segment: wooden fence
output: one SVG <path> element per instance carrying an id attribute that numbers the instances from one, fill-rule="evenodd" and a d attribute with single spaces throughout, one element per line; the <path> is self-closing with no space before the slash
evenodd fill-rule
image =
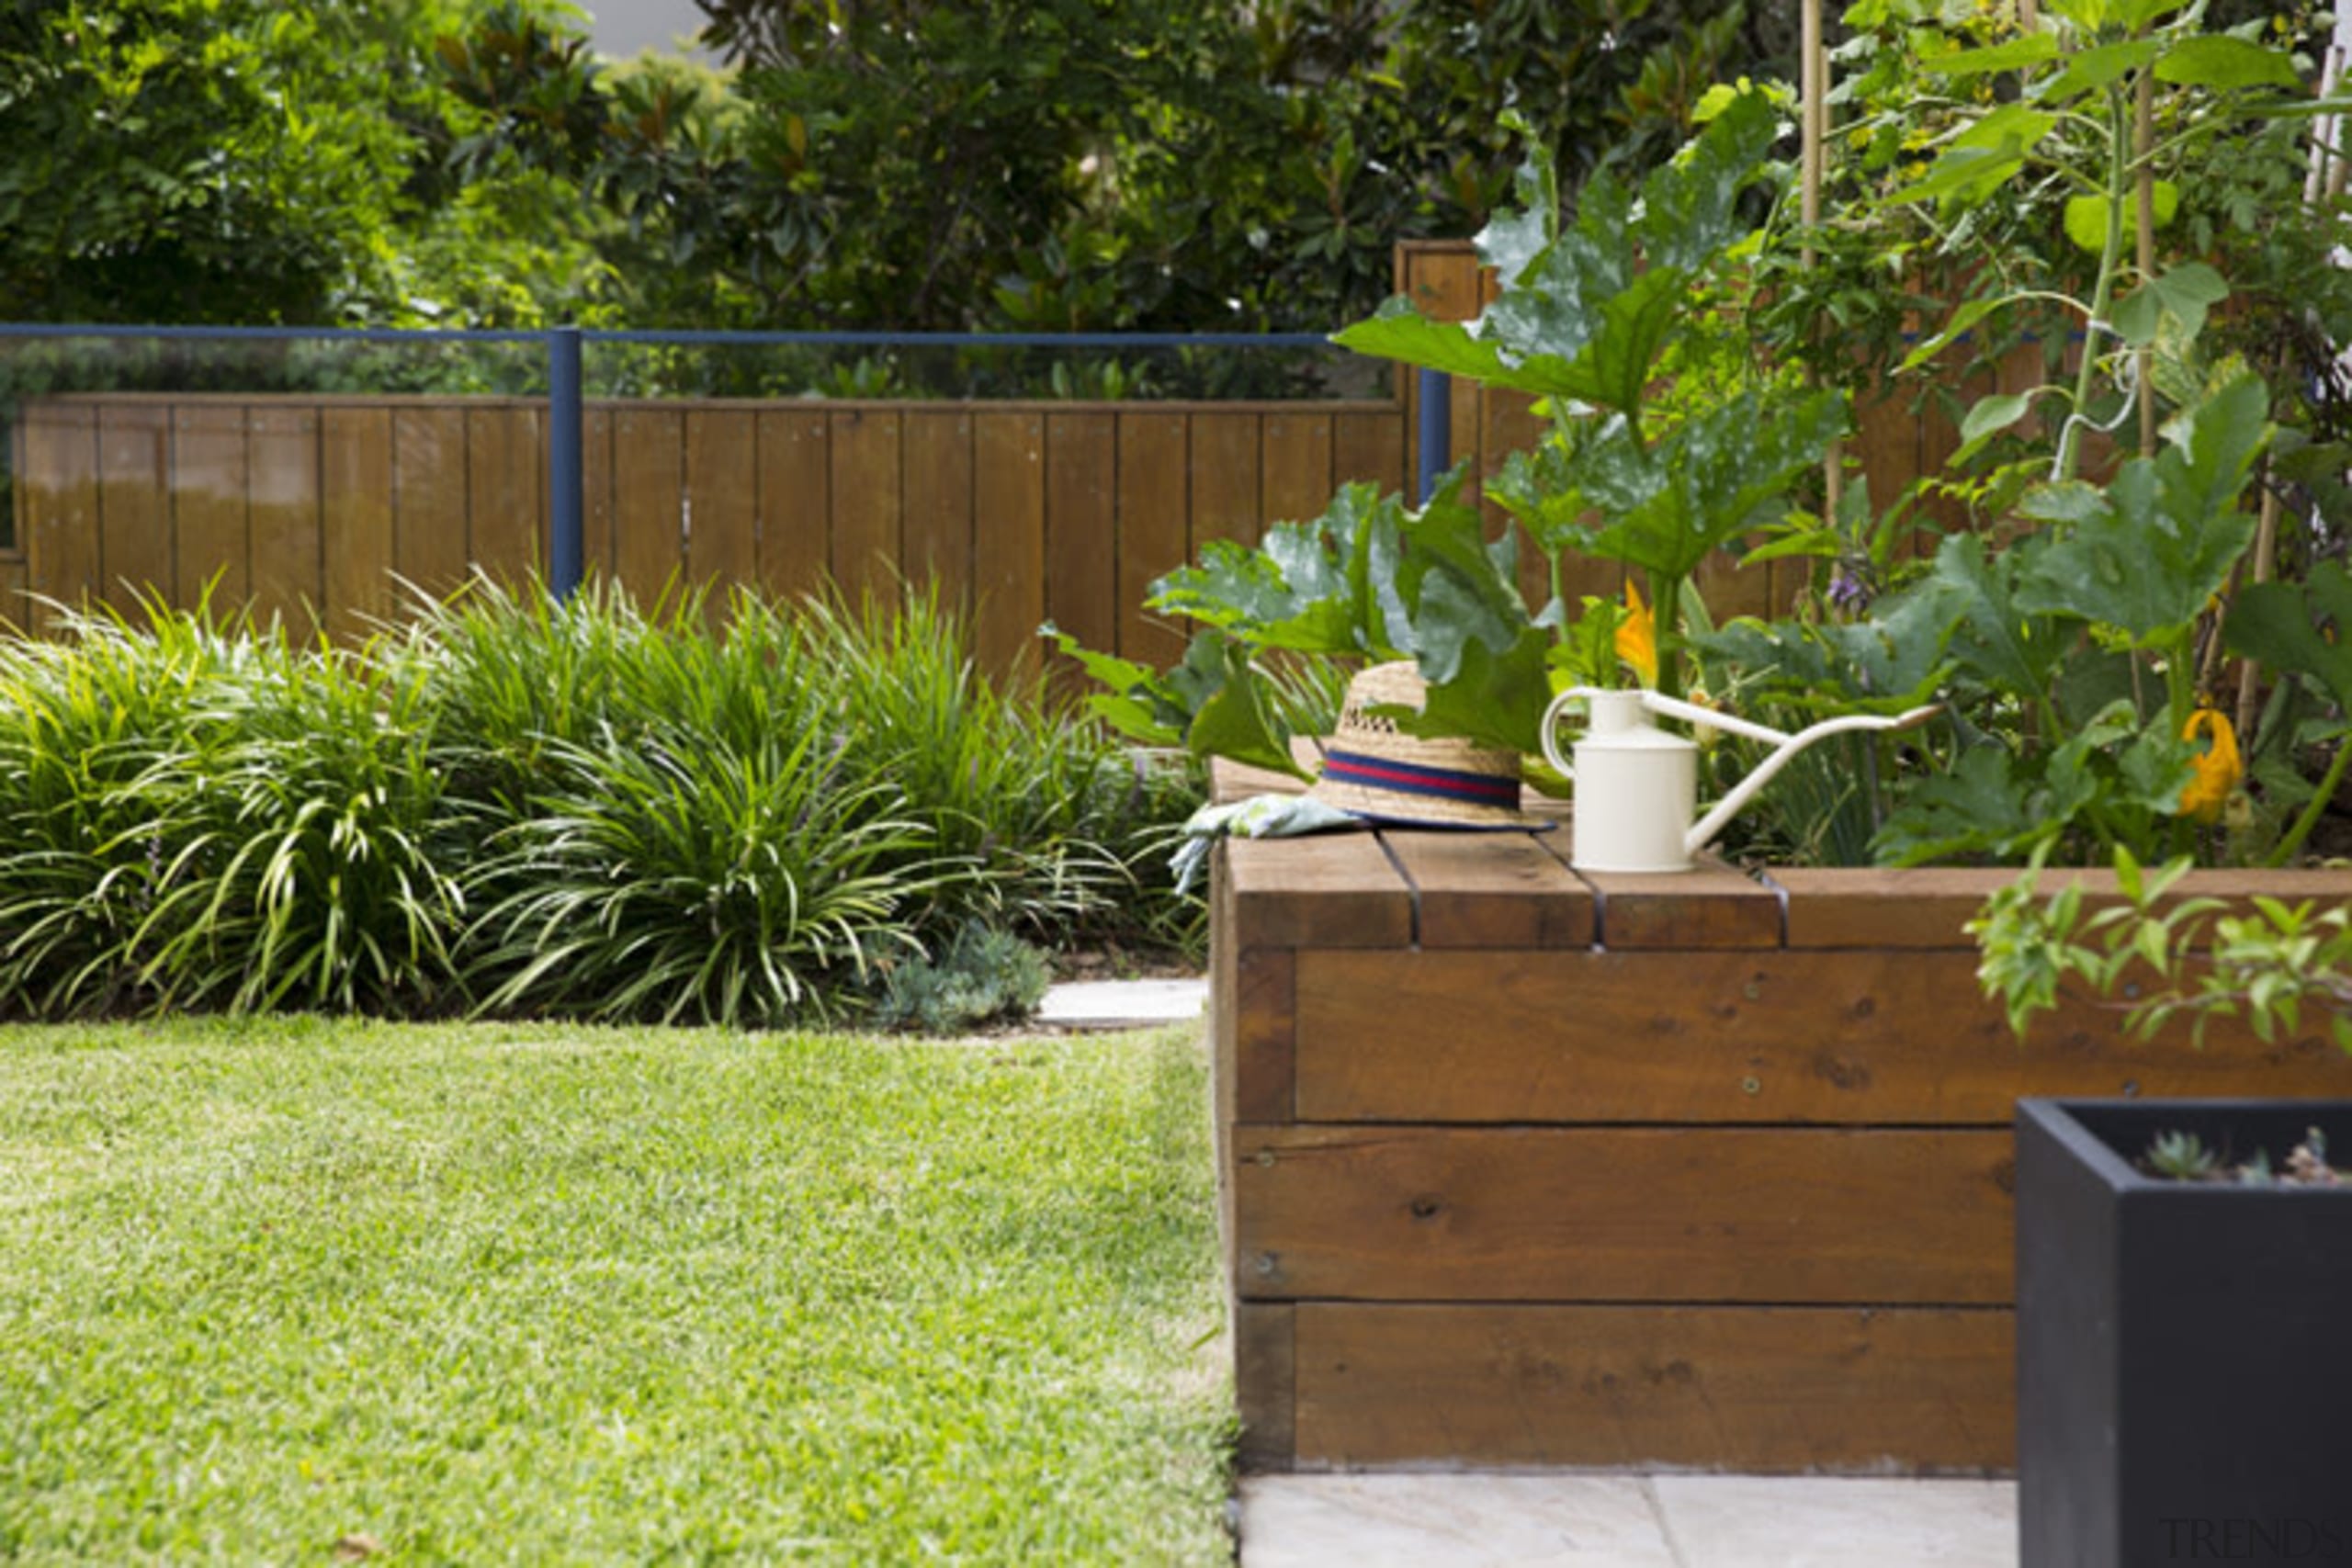
<path id="1" fill-rule="evenodd" d="M 585 412 L 583 480 L 586 563 L 647 598 L 673 581 L 749 583 L 788 593 L 833 579 L 852 592 L 926 579 L 972 615 L 981 657 L 1000 667 L 1021 654 L 1048 618 L 1094 648 L 1161 661 L 1182 653 L 1182 635 L 1142 612 L 1147 584 L 1216 536 L 1255 541 L 1267 522 L 1317 514 L 1339 485 L 1361 478 L 1398 488 L 1406 476 L 1406 415 L 1396 401 L 1295 403 L 752 402 L 593 402 Z M 400 581 L 441 592 L 474 570 L 512 577 L 545 560 L 548 523 L 544 405 L 530 400 L 102 394 L 28 402 L 17 423 L 15 469 L 24 576 L 37 594 L 127 604 L 142 587 L 185 605 L 212 582 L 215 600 L 344 636 L 397 609 Z"/>
<path id="2" fill-rule="evenodd" d="M 1395 400 L 1309 403 L 629 401 L 588 405 L 583 484 L 586 563 L 648 598 L 673 580 L 802 591 L 829 577 L 854 592 L 904 578 L 931 581 L 973 618 L 979 651 L 998 667 L 1035 646 L 1036 626 L 1049 618 L 1093 648 L 1162 662 L 1182 651 L 1182 635 L 1142 612 L 1146 585 L 1217 536 L 1254 541 L 1267 522 L 1317 514 L 1340 483 L 1361 478 L 1400 488 L 1415 469 L 1416 378 Z M 211 581 L 216 599 L 344 637 L 398 610 L 401 581 L 442 592 L 474 570 L 513 576 L 546 559 L 548 535 L 545 405 L 532 400 L 103 394 L 28 401 L 14 427 L 18 554 L 0 554 L 0 593 L 128 604 L 135 586 L 187 604 Z M 1940 464 L 1958 441 L 1951 425 L 1888 398 L 1862 402 L 1851 450 L 1881 502 Z M 1467 242 L 1423 242 L 1397 247 L 1396 287 L 1442 320 L 1474 316 L 1496 291 Z M 1454 383 L 1450 446 L 1481 481 L 1540 431 L 1527 397 Z M 1741 568 L 1718 556 L 1696 578 L 1714 616 L 1770 612 L 1788 602 L 1808 567 L 1801 561 Z M 1623 577 L 1613 562 L 1571 562 L 1563 585 L 1568 595 L 1620 593 Z M 1521 569 L 1532 603 L 1549 594 L 1544 563 L 1527 551 Z"/>

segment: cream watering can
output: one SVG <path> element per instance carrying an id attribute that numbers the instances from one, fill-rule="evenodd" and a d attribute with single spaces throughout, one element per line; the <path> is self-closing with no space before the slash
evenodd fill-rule
<path id="1" fill-rule="evenodd" d="M 1576 783 L 1571 863 L 1579 869 L 1622 873 L 1668 873 L 1691 870 L 1693 860 L 1761 787 L 1801 750 L 1820 739 L 1844 731 L 1910 729 L 1940 711 L 1939 705 L 1917 707 L 1897 716 L 1848 716 L 1822 721 L 1792 735 L 1646 690 L 1606 690 L 1578 687 L 1560 694 L 1546 710 L 1542 728 L 1544 755 L 1552 767 Z M 1649 725 L 1648 714 L 1675 717 L 1767 742 L 1775 750 L 1694 825 L 1698 748 L 1696 742 Z M 1589 728 L 1573 747 L 1573 766 L 1559 752 L 1555 725 L 1564 709 L 1577 701 L 1589 705 Z"/>

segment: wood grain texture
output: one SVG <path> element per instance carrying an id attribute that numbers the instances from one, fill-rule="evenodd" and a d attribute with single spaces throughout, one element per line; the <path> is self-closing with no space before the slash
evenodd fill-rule
<path id="1" fill-rule="evenodd" d="M 1277 413 L 1264 416 L 1262 433 L 1262 513 L 1269 523 L 1305 521 L 1317 517 L 1328 508 L 1333 493 L 1333 424 L 1329 415 Z"/>
<path id="2" fill-rule="evenodd" d="M 95 410 L 85 406 L 27 404 L 22 412 L 19 529 L 37 591 L 69 605 L 79 604 L 100 594 L 102 582 L 98 431 Z M 48 610 L 36 604 L 32 618 L 37 628 L 49 623 Z"/>
<path id="3" fill-rule="evenodd" d="M 707 590 L 706 609 L 715 625 L 724 618 L 732 589 L 756 584 L 758 577 L 758 442 L 756 415 L 741 409 L 704 409 L 688 412 L 685 425 L 685 550 L 688 580 Z"/>
<path id="4" fill-rule="evenodd" d="M 170 410 L 159 405 L 122 406 L 101 405 L 96 411 L 98 429 L 98 587 L 107 603 L 127 615 L 136 615 L 143 596 L 169 599 L 173 587 L 173 541 L 170 522 Z"/>
<path id="5" fill-rule="evenodd" d="M 1254 546 L 1262 536 L 1264 521 L 1261 471 L 1263 415 L 1242 413 L 1199 413 L 1192 418 L 1191 553 L 1196 557 L 1209 541 L 1220 538 Z"/>
<path id="6" fill-rule="evenodd" d="M 2120 1035 L 2118 1012 L 2078 1003 L 2061 1008 L 2019 1047 L 1997 1008 L 1978 993 L 1973 953 L 1820 951 L 1632 953 L 1547 953 L 1539 963 L 1515 952 L 1299 953 L 1297 963 L 1297 1117 L 1308 1122 L 2009 1124 L 2015 1100 L 2025 1095 L 2341 1096 L 2346 1065 L 2340 1052 L 2317 1036 L 2267 1047 L 2244 1032 L 2215 1030 L 2199 1051 L 2179 1032 L 2144 1047 Z"/>
<path id="7" fill-rule="evenodd" d="M 1036 667 L 1043 658 L 1038 628 L 1046 619 L 1045 419 L 1036 413 L 984 412 L 976 417 L 974 434 L 974 606 L 976 654 L 985 669 L 1001 671 Z"/>
<path id="8" fill-rule="evenodd" d="M 650 605 L 675 587 L 684 569 L 684 430 L 683 413 L 670 410 L 630 408 L 616 412 L 614 431 L 614 502 L 615 574 L 621 585 L 642 605 Z"/>
<path id="9" fill-rule="evenodd" d="M 973 588 L 975 501 L 974 427 L 970 412 L 918 411 L 905 415 L 903 569 L 910 584 L 934 586 L 944 605 L 960 614 L 969 614 Z"/>
<path id="10" fill-rule="evenodd" d="M 757 417 L 758 470 L 757 579 L 763 591 L 786 600 L 818 592 L 825 586 L 831 571 L 831 426 L 824 412 L 797 410 L 761 412 Z"/>
<path id="11" fill-rule="evenodd" d="M 300 643 L 315 639 L 325 596 L 318 409 L 278 404 L 254 407 L 249 413 L 248 449 L 251 467 L 249 514 L 252 605 L 263 625 L 275 621 Z"/>
<path id="12" fill-rule="evenodd" d="M 1425 948 L 1585 948 L 1597 941 L 1596 901 L 1590 886 L 1528 833 L 1468 834 L 1434 830 L 1383 829 L 1382 839 L 1413 888 L 1418 912 L 1418 941 Z"/>
<path id="13" fill-rule="evenodd" d="M 1990 896 L 2017 879 L 2014 868 L 1775 868 L 1768 878 L 1787 895 L 1787 938 L 1790 947 L 1973 949 L 1974 942 L 1963 929 Z M 2352 903 L 2352 870 L 2211 868 L 2193 871 L 2176 886 L 2166 903 L 2190 897 L 2217 897 L 2243 912 L 2256 894 L 2277 897 L 2290 905 L 2308 901 L 2320 908 Z M 2112 871 L 2045 869 L 2037 885 L 2046 896 L 2071 886 L 2083 888 L 2087 907 L 2095 908 L 2121 901 Z"/>
<path id="14" fill-rule="evenodd" d="M 1290 1470 L 1295 1460 L 1295 1311 L 1289 1303 L 1235 1303 L 1232 1316 L 1237 1373 L 1237 1405 L 1241 1426 L 1237 1459 L 1241 1470 L 1253 1472 Z"/>
<path id="15" fill-rule="evenodd" d="M 465 419 L 462 409 L 451 407 L 405 407 L 393 410 L 393 497 L 395 570 L 406 582 L 437 596 L 452 592 L 463 581 L 468 559 L 468 491 Z M 183 577 L 187 570 L 183 539 Z"/>
<path id="16" fill-rule="evenodd" d="M 1229 840 L 1226 851 L 1235 895 L 1234 915 L 1243 947 L 1341 947 L 1403 948 L 1412 941 L 1411 889 L 1370 833 L 1346 833 L 1298 839 Z"/>
<path id="17" fill-rule="evenodd" d="M 903 420 L 896 412 L 865 411 L 834 414 L 831 419 L 831 567 L 832 577 L 853 604 L 868 594 L 887 601 L 898 592 L 893 567 L 902 559 L 903 461 Z"/>
<path id="18" fill-rule="evenodd" d="M 1600 941 L 1608 947 L 1631 950 L 1673 948 L 1700 949 L 1778 947 L 1782 941 L 1780 899 L 1776 890 L 1713 859 L 1703 857 L 1693 870 L 1674 874 L 1642 874 L 1580 870 L 1577 874 L 1595 889 L 1599 901 Z M 1564 858 L 1573 856 L 1572 833 L 1563 830 L 1545 836 L 1544 848 Z"/>
<path id="19" fill-rule="evenodd" d="M 1188 560 L 1188 501 L 1189 422 L 1182 415 L 1137 412 L 1118 415 L 1116 597 L 1119 609 L 1118 652 L 1122 657 L 1157 666 L 1172 664 L 1182 657 L 1188 638 L 1173 620 L 1145 608 L 1152 582 Z"/>
<path id="20" fill-rule="evenodd" d="M 1295 1109 L 1295 955 L 1288 949 L 1242 948 L 1236 953 L 1233 968 L 1234 1014 L 1231 1059 L 1230 1110 L 1235 1122 L 1288 1121 Z"/>
<path id="21" fill-rule="evenodd" d="M 582 567 L 585 577 L 611 581 L 615 570 L 614 513 L 614 472 L 615 415 L 610 406 L 591 406 L 582 412 Z"/>
<path id="22" fill-rule="evenodd" d="M 543 411 L 537 407 L 498 404 L 467 411 L 467 473 L 469 521 L 466 554 L 469 569 L 512 585 L 521 585 L 546 569 L 543 492 L 548 470 Z"/>
<path id="23" fill-rule="evenodd" d="M 1251 1299 L 1996 1304 L 2012 1300 L 2011 1134 L 2006 1130 L 1581 1128 L 1276 1127 L 1243 1125 L 1232 1136 L 1237 1288 Z"/>
<path id="24" fill-rule="evenodd" d="M 1069 413 L 1046 416 L 1046 616 L 1091 650 L 1115 650 L 1119 633 L 1116 547 L 1116 418 L 1108 413 Z"/>
<path id="25" fill-rule="evenodd" d="M 175 603 L 189 606 L 198 604 L 209 583 L 214 604 L 224 609 L 243 606 L 250 597 L 248 513 L 250 491 L 245 411 L 242 405 L 209 403 L 175 407 L 173 415 L 173 526 L 175 534 Z"/>
<path id="26" fill-rule="evenodd" d="M 363 640 L 393 609 L 392 413 L 382 408 L 327 408 L 321 412 L 321 511 L 322 567 L 328 633 L 346 644 Z"/>
<path id="27" fill-rule="evenodd" d="M 1405 483 L 1405 465 L 1408 434 L 1402 412 L 1395 413 L 1336 415 L 1333 423 L 1333 488 L 1355 481 L 1370 481 L 1385 492 L 1403 491 Z"/>
<path id="28" fill-rule="evenodd" d="M 1294 1428 L 1297 1461 L 1303 1468 L 1396 1465 L 1674 1467 L 1754 1473 L 1995 1472 L 2014 1465 L 2014 1318 L 2001 1310 L 1348 1304 L 1310 1303 L 1295 1307 Z"/>

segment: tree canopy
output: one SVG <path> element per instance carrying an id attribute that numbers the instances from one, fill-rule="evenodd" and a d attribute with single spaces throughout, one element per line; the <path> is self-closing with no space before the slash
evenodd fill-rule
<path id="1" fill-rule="evenodd" d="M 1327 328 L 1387 291 L 1391 246 L 1401 237 L 1473 232 L 1505 189 L 1521 149 L 1503 115 L 1516 109 L 1571 171 L 1653 154 L 1679 137 L 1696 93 L 1724 66 L 1768 72 L 1786 43 L 1777 13 L 1719 0 L 701 0 L 726 68 L 595 60 L 573 9 L 554 0 L 368 0 L 293 8 L 254 0 L 14 0 L 0 6 L 0 319 L 521 326 L 559 320 L 652 326 L 983 328 Z"/>

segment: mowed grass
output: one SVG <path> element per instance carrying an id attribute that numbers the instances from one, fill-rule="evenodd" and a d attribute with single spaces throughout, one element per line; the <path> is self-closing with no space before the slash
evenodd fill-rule
<path id="1" fill-rule="evenodd" d="M 35 1562 L 328 1562 L 364 1554 L 387 1562 L 1219 1562 L 1230 1405 L 1211 1337 L 1219 1327 L 1204 1061 L 1197 1033 L 950 1044 L 714 1032 L 336 1023 L 305 1020 L 0 1030 L 0 1558 Z"/>

